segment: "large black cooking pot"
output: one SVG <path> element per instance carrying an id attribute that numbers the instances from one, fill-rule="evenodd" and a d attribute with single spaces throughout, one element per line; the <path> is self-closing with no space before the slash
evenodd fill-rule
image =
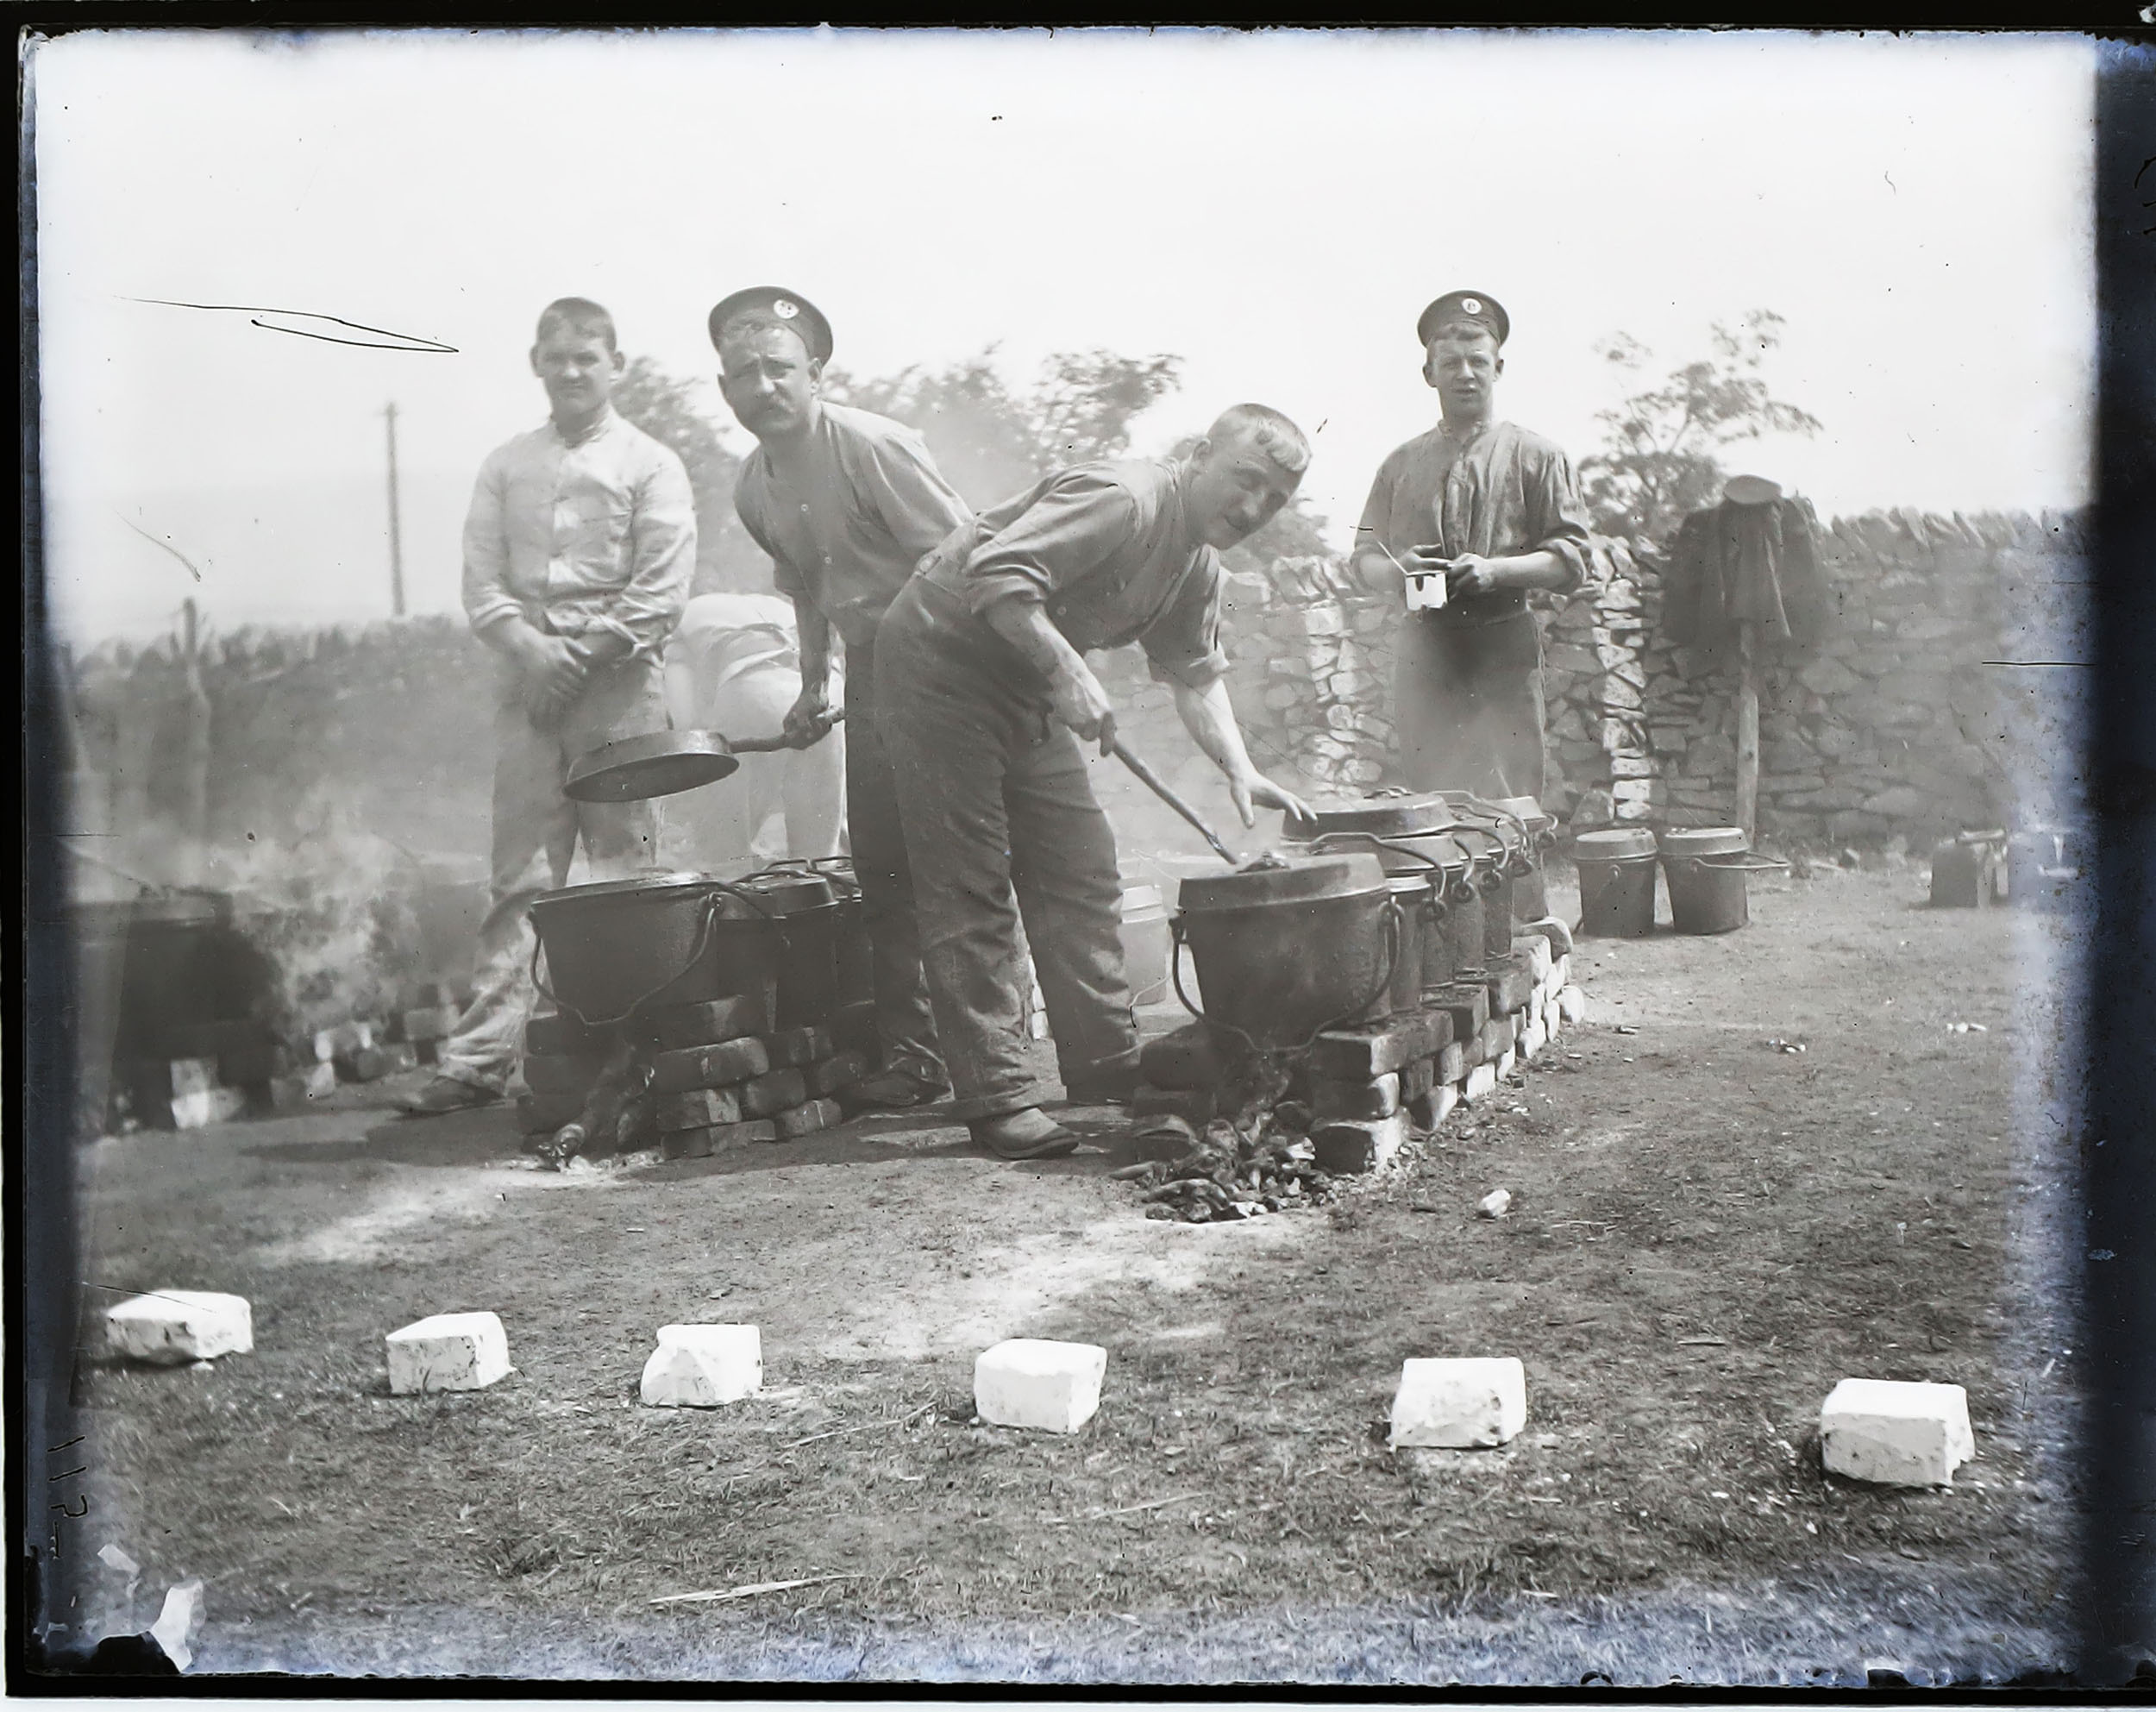
<path id="1" fill-rule="evenodd" d="M 781 1029 L 806 1025 L 829 1025 L 836 1011 L 837 932 L 840 911 L 836 888 L 828 876 L 787 866 L 766 869 L 739 881 L 743 894 L 762 904 L 777 925 L 780 952 L 776 969 L 775 1025 Z"/>
<path id="2" fill-rule="evenodd" d="M 1179 909 L 1171 924 L 1175 946 L 1173 970 L 1177 995 L 1214 1031 L 1268 1051 L 1299 1050 L 1326 1028 L 1378 1019 L 1388 1010 L 1393 972 L 1401 956 L 1401 911 L 1392 897 L 1390 882 L 1376 857 L 1365 852 L 1288 857 L 1282 865 L 1185 878 L 1179 883 Z M 1193 1004 L 1182 988 L 1180 951 L 1185 943 L 1191 948 L 1203 1006 Z"/>
<path id="3" fill-rule="evenodd" d="M 774 1026 L 778 970 L 783 950 L 780 922 L 771 905 L 746 888 L 699 874 L 680 872 L 563 888 L 535 899 L 530 912 L 537 937 L 533 962 L 534 982 L 563 1011 L 590 1026 L 610 1025 L 650 1008 L 747 995 L 760 1002 L 763 1033 Z M 548 981 L 540 981 L 538 963 L 543 950 Z"/>

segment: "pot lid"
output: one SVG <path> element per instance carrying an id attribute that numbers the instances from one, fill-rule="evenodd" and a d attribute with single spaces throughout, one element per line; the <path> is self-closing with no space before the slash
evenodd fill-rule
<path id="1" fill-rule="evenodd" d="M 727 778 L 740 764 L 722 733 L 705 731 L 662 731 L 611 742 L 584 753 L 573 764 L 562 787 L 565 794 L 575 800 L 611 803 L 640 800 L 676 793 Z"/>
<path id="2" fill-rule="evenodd" d="M 1666 830 L 1660 837 L 1661 851 L 1664 856 L 1683 856 L 1733 854 L 1747 850 L 1747 839 L 1740 828 L 1733 827 Z"/>
<path id="3" fill-rule="evenodd" d="M 1580 833 L 1574 840 L 1575 859 L 1605 860 L 1653 856 L 1658 852 L 1654 832 L 1644 827 L 1604 829 Z"/>
<path id="4" fill-rule="evenodd" d="M 768 870 L 732 883 L 741 891 L 751 894 L 773 913 L 781 915 L 793 913 L 832 904 L 837 895 L 831 881 L 824 875 L 783 870 Z"/>
<path id="5" fill-rule="evenodd" d="M 1185 878 L 1179 884 L 1178 906 L 1187 911 L 1238 909 L 1258 906 L 1309 902 L 1385 892 L 1388 879 L 1376 857 L 1362 852 L 1283 857 L 1278 865 Z"/>
<path id="6" fill-rule="evenodd" d="M 1531 796 L 1518 797 L 1492 800 L 1494 806 L 1503 809 L 1526 821 L 1530 830 L 1538 832 L 1554 828 L 1557 823 L 1555 818 L 1543 811 L 1537 799 Z"/>
<path id="7" fill-rule="evenodd" d="M 673 871 L 639 875 L 626 879 L 569 887 L 549 891 L 534 900 L 533 908 L 557 903 L 593 901 L 610 897 L 636 898 L 662 897 L 683 891 L 715 889 L 716 882 L 707 875 L 688 871 Z"/>
<path id="8" fill-rule="evenodd" d="M 1349 801 L 1313 805 L 1310 819 L 1283 814 L 1282 837 L 1298 842 L 1310 842 L 1327 832 L 1351 831 L 1388 836 L 1425 831 L 1444 825 L 1458 818 L 1445 798 L 1438 793 L 1375 795 Z"/>

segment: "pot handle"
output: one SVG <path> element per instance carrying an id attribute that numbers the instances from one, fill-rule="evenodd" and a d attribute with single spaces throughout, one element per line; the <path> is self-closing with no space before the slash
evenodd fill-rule
<path id="1" fill-rule="evenodd" d="M 1187 941 L 1187 912 L 1179 910 L 1170 919 L 1171 943 L 1170 976 L 1177 999 L 1197 1019 L 1236 1036 L 1257 1057 L 1297 1056 L 1307 1049 L 1320 1035 L 1369 1009 L 1388 988 L 1405 941 L 1405 912 L 1396 900 L 1388 898 L 1385 907 L 1386 950 L 1379 978 L 1367 996 L 1352 1011 L 1323 1023 L 1301 1042 L 1286 1049 L 1267 1049 L 1260 1046 L 1248 1033 L 1235 1025 L 1207 1018 L 1202 1009 L 1190 1000 L 1182 986 L 1181 950 Z"/>
<path id="2" fill-rule="evenodd" d="M 1689 859 L 1704 867 L 1720 869 L 1749 872 L 1787 869 L 1790 865 L 1788 861 L 1744 852 L 1694 856 Z"/>

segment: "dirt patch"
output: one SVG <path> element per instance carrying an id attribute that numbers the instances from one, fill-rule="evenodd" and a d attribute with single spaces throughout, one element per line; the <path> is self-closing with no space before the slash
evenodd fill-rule
<path id="1" fill-rule="evenodd" d="M 2016 1120 L 2016 1063 L 2052 1018 L 2003 913 L 1921 910 L 1921 873 L 1895 869 L 1759 886 L 1752 929 L 1721 939 L 1582 944 L 1593 1016 L 1507 1090 L 1328 1208 L 1214 1226 L 1156 1223 L 1106 1170 L 1126 1157 L 1112 1139 L 1070 1160 L 1012 1168 L 974 1152 L 962 1131 L 907 1117 L 730 1157 L 576 1180 L 516 1170 L 505 1113 L 400 1125 L 372 1110 L 100 1144 L 90 1233 L 100 1283 L 235 1289 L 255 1302 L 258 1352 L 202 1372 L 85 1368 L 100 1526 L 161 1578 L 201 1573 L 211 1588 L 206 1670 L 308 1659 L 322 1668 L 830 1677 L 1546 1681 L 1825 1680 L 1890 1652 L 1993 1678 L 2055 1663 L 2071 1600 L 2073 1358 L 2053 1276 L 2065 1158 L 2055 1130 Z M 1981 1454 L 1944 1493 L 1874 1492 L 1823 1477 L 1814 1430 L 1820 1399 L 1848 1373 L 1967 1385 Z M 1449 1353 L 1517 1353 L 1528 1369 L 1529 1428 L 1497 1452 L 1394 1454 L 1382 1433 L 1401 1359 Z M 972 1355 L 1010 1334 L 1078 1337 L 1109 1346 L 1108 1400 L 1083 1433 L 1050 1439 L 972 1424 Z M 762 1327 L 768 1395 L 719 1413 L 645 1411 L 632 1394 L 658 1324 L 749 1320 Z M 503 1314 L 518 1371 L 486 1394 L 411 1401 L 385 1395 L 380 1336 L 423 1313 L 476 1307 Z M 736 1604 L 653 1608 L 660 1596 L 817 1576 L 849 1577 Z M 1507 1218 L 1476 1219 L 1473 1203 L 1495 1186 L 1515 1197 Z"/>

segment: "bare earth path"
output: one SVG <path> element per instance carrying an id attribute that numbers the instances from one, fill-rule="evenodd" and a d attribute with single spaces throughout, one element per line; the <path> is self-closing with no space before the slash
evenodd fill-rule
<path id="1" fill-rule="evenodd" d="M 893 1119 L 733 1158 L 555 1177 L 522 1166 L 505 1112 L 406 1123 L 376 1087 L 303 1119 L 100 1142 L 83 1155 L 93 1303 L 160 1284 L 238 1291 L 254 1304 L 257 1352 L 202 1370 L 81 1370 L 92 1462 L 89 1552 L 110 1539 L 147 1566 L 131 1613 L 97 1583 L 80 1590 L 85 1627 L 142 1625 L 170 1579 L 204 1576 L 210 1618 L 197 1670 L 951 1680 L 1859 1681 L 1867 1659 L 1967 1680 L 2059 1669 L 2068 1658 L 2075 1496 L 2071 1317 L 2046 1279 L 2074 1250 L 2065 1140 L 2030 1069 L 2057 1029 L 2055 934 L 2015 914 L 1921 909 L 1921 870 L 1893 867 L 1755 886 L 1752 927 L 1720 939 L 1581 944 L 1592 1014 L 1507 1090 L 1331 1208 L 1213 1227 L 1153 1223 L 1106 1171 L 1126 1157 L 1115 1140 L 1068 1161 L 1012 1168 L 973 1152 L 962 1130 Z M 1951 1380 L 1968 1387 L 1981 1453 L 1943 1493 L 1880 1493 L 1824 1477 L 1814 1431 L 1819 1401 L 1843 1375 Z M 1382 1420 L 1404 1356 L 1516 1353 L 1528 1370 L 1528 1429 L 1497 1452 L 1392 1454 Z M 1088 1339 L 1111 1351 L 1102 1414 L 1070 1439 L 971 1426 L 970 1363 L 987 1342 L 1019 1333 Z M 767 1394 L 720 1413 L 643 1410 L 632 1398 L 656 1326 L 702 1319 L 761 1326 Z M 418 1400 L 386 1395 L 381 1334 L 429 1312 L 483 1308 L 502 1314 L 517 1371 L 488 1393 Z M 724 1603 L 653 1606 L 664 1596 L 812 1577 L 837 1578 Z M 1501 1185 L 1516 1198 L 1505 1220 L 1473 1218 L 1475 1199 Z"/>

